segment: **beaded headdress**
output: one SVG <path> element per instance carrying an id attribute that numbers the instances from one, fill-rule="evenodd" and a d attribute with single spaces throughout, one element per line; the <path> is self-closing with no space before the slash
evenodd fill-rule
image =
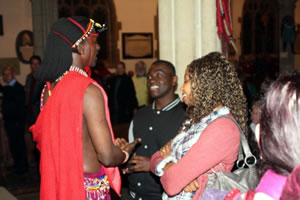
<path id="1" fill-rule="evenodd" d="M 83 34 L 72 46 L 72 48 L 77 48 L 81 42 L 85 40 L 90 35 L 94 28 L 95 28 L 96 32 L 99 33 L 105 30 L 106 30 L 105 24 L 102 25 L 98 23 L 95 23 L 93 19 L 90 19 L 90 21 L 86 30 L 82 29 L 84 28 L 82 27 L 78 24 L 77 23 L 77 22 L 70 18 L 67 19 L 71 21 L 75 24 L 81 27 L 83 32 Z"/>
<path id="2" fill-rule="evenodd" d="M 98 36 L 98 33 L 102 32 L 107 29 L 104 23 L 103 25 L 102 25 L 98 23 L 94 22 L 94 20 L 93 19 L 89 19 L 89 22 L 86 29 L 75 20 L 72 18 L 70 17 L 66 19 L 68 20 L 78 27 L 82 32 L 83 33 L 79 39 L 75 42 L 74 43 L 68 39 L 65 35 L 63 35 L 60 33 L 53 30 L 52 32 L 57 35 L 61 37 L 69 43 L 72 47 L 73 48 L 77 48 L 81 42 L 82 42 L 91 35 L 91 34 L 94 28 L 97 35 L 95 36 Z"/>
<path id="3" fill-rule="evenodd" d="M 48 36 L 45 49 L 42 63 L 40 68 L 36 74 L 37 78 L 42 81 L 48 81 L 53 82 L 66 71 L 68 70 L 72 64 L 72 52 L 78 53 L 77 49 L 78 45 L 91 36 L 98 36 L 99 33 L 107 29 L 105 25 L 101 25 L 93 20 L 82 16 L 74 16 L 67 18 L 61 18 L 56 21 L 51 30 Z"/>

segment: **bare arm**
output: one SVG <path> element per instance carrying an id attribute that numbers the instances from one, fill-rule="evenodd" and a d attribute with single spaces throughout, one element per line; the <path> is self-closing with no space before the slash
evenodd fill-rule
<path id="1" fill-rule="evenodd" d="M 125 154 L 121 151 L 119 147 L 115 146 L 113 142 L 108 124 L 105 113 L 104 99 L 102 94 L 100 90 L 96 86 L 91 84 L 86 90 L 84 96 L 83 110 L 83 114 L 86 120 L 89 133 L 94 147 L 99 161 L 106 167 L 112 166 L 116 166 L 121 164 L 125 158 Z"/>

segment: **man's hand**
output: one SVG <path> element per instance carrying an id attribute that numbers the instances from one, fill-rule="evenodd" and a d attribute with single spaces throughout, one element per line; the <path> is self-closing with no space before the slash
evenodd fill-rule
<path id="1" fill-rule="evenodd" d="M 123 150 L 127 147 L 128 143 L 124 138 L 116 138 L 115 141 L 115 145 L 117 146 L 122 150 Z"/>
<path id="2" fill-rule="evenodd" d="M 115 141 L 115 145 L 119 147 L 120 149 L 128 152 L 130 156 L 133 153 L 136 145 L 141 142 L 141 138 L 139 138 L 135 139 L 132 143 L 128 143 L 124 138 L 117 138 Z"/>
<path id="3" fill-rule="evenodd" d="M 194 181 L 193 181 L 184 188 L 184 191 L 187 192 L 192 192 L 196 191 L 199 187 L 199 184 L 196 178 Z"/>
<path id="4" fill-rule="evenodd" d="M 128 164 L 132 164 L 133 166 L 126 168 L 122 170 L 123 174 L 137 172 L 149 172 L 150 170 L 150 162 L 151 158 L 150 157 L 140 156 L 133 156 L 128 162 Z"/>
<path id="5" fill-rule="evenodd" d="M 162 147 L 161 147 L 160 151 L 160 155 L 164 158 L 168 157 L 171 153 L 171 141 L 169 141 L 169 142 Z"/>

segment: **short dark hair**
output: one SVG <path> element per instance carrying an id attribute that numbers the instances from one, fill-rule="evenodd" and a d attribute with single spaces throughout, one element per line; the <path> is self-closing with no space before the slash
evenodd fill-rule
<path id="1" fill-rule="evenodd" d="M 300 150 L 299 146 L 300 142 L 300 136 L 299 132 L 300 124 L 300 75 L 288 75 L 279 79 L 272 84 L 266 94 L 264 106 L 262 108 L 260 127 L 260 140 L 259 142 L 263 158 L 267 168 L 273 169 L 277 173 L 284 175 L 291 173 L 296 166 L 300 164 Z"/>
<path id="2" fill-rule="evenodd" d="M 174 66 L 171 62 L 164 60 L 156 60 L 158 61 L 154 61 L 151 65 L 156 65 L 163 64 L 167 66 L 167 68 L 168 66 L 170 70 L 171 69 L 173 77 L 174 76 L 176 75 L 176 70 Z"/>
<path id="3" fill-rule="evenodd" d="M 41 60 L 40 56 L 36 55 L 32 55 L 34 56 L 31 56 L 29 62 L 30 60 L 30 64 L 34 63 L 33 62 L 33 60 L 38 60 L 41 64 Z"/>

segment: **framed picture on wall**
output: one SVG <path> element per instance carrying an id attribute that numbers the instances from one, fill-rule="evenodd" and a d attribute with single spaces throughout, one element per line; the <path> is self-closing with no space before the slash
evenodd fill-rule
<path id="1" fill-rule="evenodd" d="M 122 33 L 122 49 L 123 59 L 132 59 L 149 58 L 153 58 L 153 34 L 151 33 Z"/>
<path id="2" fill-rule="evenodd" d="M 32 31 L 27 30 L 23 30 L 17 35 L 16 42 L 16 53 L 20 61 L 26 64 L 28 64 L 30 60 L 30 58 L 33 54 L 33 49 L 34 51 L 33 44 L 33 35 Z"/>

